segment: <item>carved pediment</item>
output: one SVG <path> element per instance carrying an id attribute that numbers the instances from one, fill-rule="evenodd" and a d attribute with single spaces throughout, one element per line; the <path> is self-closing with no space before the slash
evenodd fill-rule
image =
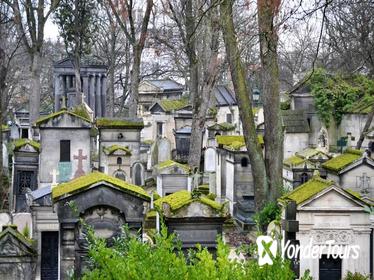
<path id="1" fill-rule="evenodd" d="M 0 257 L 9 257 L 32 256 L 34 253 L 30 242 L 17 231 L 13 229 L 9 229 L 7 228 L 1 233 L 0 240 Z"/>

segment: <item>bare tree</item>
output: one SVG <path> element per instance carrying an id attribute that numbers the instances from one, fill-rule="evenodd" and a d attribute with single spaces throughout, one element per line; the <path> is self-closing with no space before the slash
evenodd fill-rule
<path id="1" fill-rule="evenodd" d="M 107 0 L 117 21 L 125 34 L 131 45 L 133 57 L 131 75 L 131 86 L 129 102 L 129 116 L 137 116 L 138 94 L 138 89 L 140 78 L 140 72 L 141 58 L 147 37 L 148 25 L 153 5 L 153 0 L 146 0 L 146 7 L 143 18 L 140 20 L 139 16 L 135 18 L 136 11 L 133 0 Z M 137 25 L 141 20 L 140 29 Z"/>

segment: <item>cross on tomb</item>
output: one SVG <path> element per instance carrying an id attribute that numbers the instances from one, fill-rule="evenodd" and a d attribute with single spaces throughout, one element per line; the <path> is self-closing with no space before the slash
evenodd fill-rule
<path id="1" fill-rule="evenodd" d="M 74 155 L 73 158 L 76 160 L 78 160 L 78 164 L 77 169 L 74 175 L 74 178 L 77 178 L 81 176 L 85 175 L 85 173 L 83 169 L 83 160 L 87 160 L 87 156 L 83 156 L 83 152 L 82 149 L 79 149 L 78 151 L 78 155 Z"/>
<path id="2" fill-rule="evenodd" d="M 364 174 L 360 177 L 358 177 L 359 183 L 359 187 L 365 190 L 366 188 L 367 190 L 370 186 L 370 177 L 368 177 L 366 173 L 362 173 Z"/>
<path id="3" fill-rule="evenodd" d="M 54 168 L 50 174 L 51 176 L 52 174 L 52 182 L 51 187 L 53 187 L 57 186 L 57 177 L 59 174 L 59 172 L 55 169 Z"/>

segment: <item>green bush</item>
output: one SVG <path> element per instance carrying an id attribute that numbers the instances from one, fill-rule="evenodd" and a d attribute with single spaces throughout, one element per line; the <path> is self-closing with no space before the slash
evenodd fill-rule
<path id="1" fill-rule="evenodd" d="M 113 247 L 107 248 L 105 240 L 94 237 L 93 232 L 89 230 L 87 239 L 89 243 L 89 260 L 90 266 L 83 276 L 83 279 L 97 280 L 102 279 L 107 279 L 120 280 L 124 279 L 141 280 L 145 279 L 164 280 L 172 279 L 199 280 L 217 279 L 238 280 L 271 280 L 275 279 L 282 280 L 292 280 L 294 275 L 290 268 L 290 263 L 279 258 L 274 259 L 273 265 L 269 265 L 259 266 L 257 260 L 253 259 L 243 261 L 229 260 L 228 256 L 230 251 L 229 247 L 219 240 L 216 254 L 216 258 L 206 249 L 198 245 L 195 250 L 190 250 L 187 255 L 182 252 L 180 243 L 176 241 L 175 236 L 167 234 L 167 230 L 164 226 L 160 233 L 155 235 L 155 240 L 154 244 L 144 243 L 135 236 L 130 236 L 125 232 L 122 237 L 115 239 Z"/>
<path id="2" fill-rule="evenodd" d="M 262 210 L 254 215 L 254 220 L 257 226 L 258 230 L 262 232 L 263 233 L 265 233 L 268 225 L 271 221 L 280 219 L 281 211 L 280 207 L 274 202 L 270 202 L 266 204 Z"/>
<path id="3" fill-rule="evenodd" d="M 348 272 L 344 278 L 344 280 L 369 280 L 371 279 L 369 275 L 364 275 L 358 272 L 353 273 L 349 271 Z"/>

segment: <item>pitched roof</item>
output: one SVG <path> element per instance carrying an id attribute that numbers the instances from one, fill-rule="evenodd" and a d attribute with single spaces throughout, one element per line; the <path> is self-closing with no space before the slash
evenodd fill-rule
<path id="1" fill-rule="evenodd" d="M 157 104 L 161 107 L 163 111 L 167 112 L 176 111 L 187 107 L 190 106 L 189 101 L 188 99 L 184 98 L 180 99 L 163 99 L 156 102 L 150 107 L 150 110 Z"/>
<path id="2" fill-rule="evenodd" d="M 0 233 L 0 242 L 4 242 L 2 240 L 8 235 L 10 235 L 22 243 L 26 252 L 25 251 L 21 252 L 24 254 L 26 253 L 34 255 L 36 253 L 34 249 L 32 240 L 26 237 L 21 233 L 17 230 L 17 226 L 15 225 L 5 225 L 7 226 L 3 226 L 3 230 Z M 14 245 L 17 245 L 12 243 L 11 245 L 16 246 Z"/>
<path id="3" fill-rule="evenodd" d="M 284 203 L 287 201 L 292 200 L 299 204 L 307 200 L 320 192 L 328 187 L 335 184 L 334 183 L 333 181 L 323 179 L 318 176 L 313 176 L 310 180 L 294 189 L 294 190 L 284 195 L 280 198 L 279 197 L 279 202 Z"/>
<path id="4" fill-rule="evenodd" d="M 130 157 L 131 153 L 131 150 L 126 146 L 116 145 L 112 145 L 104 148 L 104 152 L 108 155 L 110 155 L 119 150 L 125 152 L 127 156 L 128 154 Z"/>
<path id="5" fill-rule="evenodd" d="M 209 130 L 220 131 L 230 131 L 235 129 L 235 126 L 232 124 L 227 122 L 224 122 L 220 123 L 216 123 L 208 127 Z"/>
<path id="6" fill-rule="evenodd" d="M 303 158 L 296 155 L 294 155 L 288 158 L 283 161 L 283 164 L 289 167 L 297 166 L 302 164 L 307 160 Z"/>
<path id="7" fill-rule="evenodd" d="M 170 207 L 170 211 L 174 212 L 188 205 L 193 202 L 199 202 L 204 204 L 208 206 L 217 211 L 222 211 L 224 207 L 224 204 L 221 204 L 215 201 L 210 199 L 203 195 L 200 196 L 195 198 L 190 194 L 192 193 L 185 190 L 182 190 L 166 196 L 159 199 L 155 201 L 155 206 L 161 210 L 162 210 L 162 204 L 167 203 Z"/>
<path id="8" fill-rule="evenodd" d="M 244 136 L 240 135 L 220 135 L 216 136 L 217 145 L 221 145 L 228 148 L 232 150 L 241 150 L 239 149 L 246 146 Z M 262 135 L 258 135 L 258 140 L 259 144 L 263 144 L 264 142 L 263 137 Z"/>
<path id="9" fill-rule="evenodd" d="M 354 162 L 358 160 L 362 157 L 363 152 L 359 150 L 349 149 L 347 149 L 344 153 L 333 158 L 329 160 L 322 164 L 322 167 L 328 170 L 332 171 L 337 172 L 341 170 Z"/>
<path id="10" fill-rule="evenodd" d="M 61 116 L 65 114 L 78 118 L 82 119 L 83 121 L 91 123 L 91 121 L 84 116 L 77 114 L 77 111 L 73 112 L 68 110 L 65 108 L 63 108 L 63 109 L 59 111 L 48 115 L 40 118 L 35 122 L 35 125 L 39 126 L 40 125 L 46 123 L 50 120 Z"/>
<path id="11" fill-rule="evenodd" d="M 319 154 L 324 154 L 323 152 L 316 149 L 311 148 L 307 148 L 299 152 L 296 152 L 296 155 L 302 158 L 308 158 L 313 157 Z"/>
<path id="12" fill-rule="evenodd" d="M 144 124 L 142 119 L 119 119 L 99 118 L 96 120 L 96 124 L 98 128 L 143 128 Z"/>
<path id="13" fill-rule="evenodd" d="M 155 169 L 160 170 L 161 170 L 175 166 L 176 166 L 188 172 L 190 171 L 190 167 L 187 165 L 176 162 L 172 160 L 168 160 L 161 162 L 154 166 Z"/>
<path id="14" fill-rule="evenodd" d="M 214 94 L 217 106 L 225 106 L 236 105 L 237 103 L 235 96 L 228 87 L 221 85 L 219 85 L 214 88 Z"/>
<path id="15" fill-rule="evenodd" d="M 165 91 L 180 91 L 184 90 L 184 86 L 181 84 L 171 79 L 161 79 L 157 80 L 147 80 L 145 81 Z"/>
<path id="16" fill-rule="evenodd" d="M 33 140 L 22 138 L 20 139 L 18 139 L 13 142 L 13 151 L 18 151 L 23 147 L 27 145 L 28 145 L 32 146 L 35 150 L 39 152 L 40 150 L 40 143 L 37 142 Z"/>
<path id="17" fill-rule="evenodd" d="M 281 111 L 283 123 L 284 124 L 286 133 L 308 133 L 310 129 L 309 126 L 304 110 L 283 110 Z"/>
<path id="18" fill-rule="evenodd" d="M 77 178 L 65 183 L 61 183 L 52 189 L 52 198 L 55 200 L 65 195 L 78 192 L 78 191 L 83 190 L 93 185 L 97 184 L 101 182 L 107 183 L 120 189 L 133 195 L 149 200 L 151 198 L 148 194 L 144 189 L 139 186 L 134 185 L 117 178 L 110 176 L 100 172 L 93 172 L 86 175 Z"/>

